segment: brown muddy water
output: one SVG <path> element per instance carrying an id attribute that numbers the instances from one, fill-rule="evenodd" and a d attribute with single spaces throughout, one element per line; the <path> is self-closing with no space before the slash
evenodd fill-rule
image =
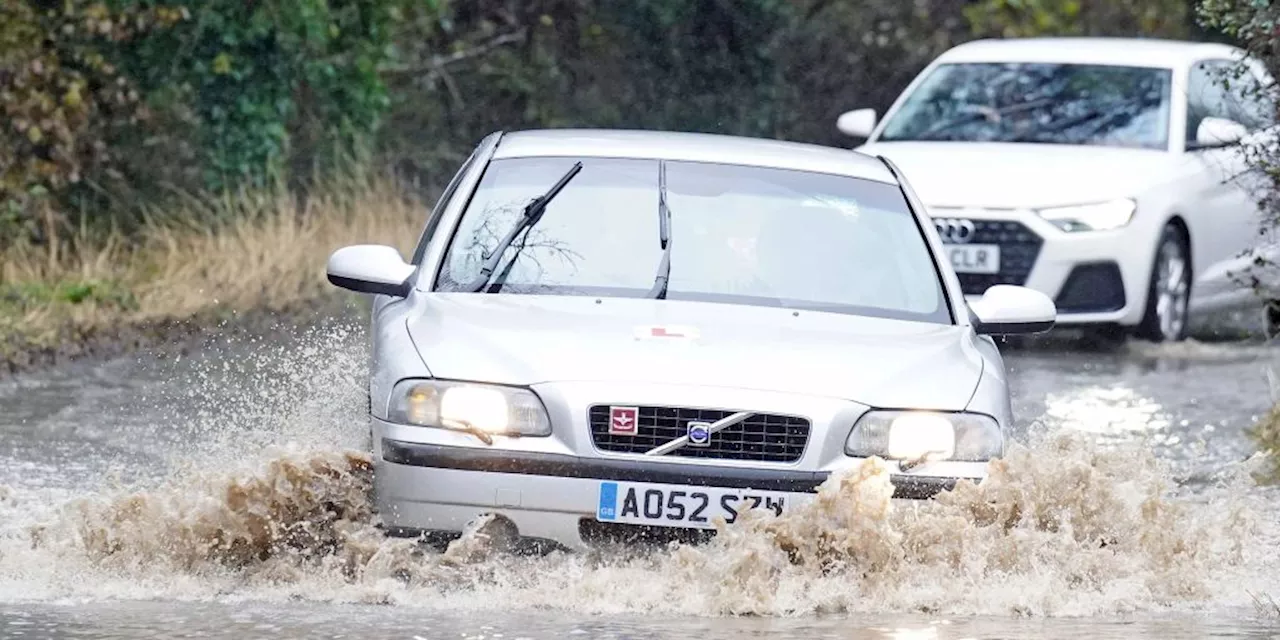
<path id="1" fill-rule="evenodd" d="M 907 506 L 889 502 L 888 480 L 873 464 L 822 489 L 830 498 L 779 520 L 747 522 L 703 546 L 526 557 L 504 556 L 469 538 L 440 554 L 380 535 L 369 502 L 363 388 L 366 358 L 362 325 L 358 322 L 298 330 L 292 338 L 237 338 L 190 355 L 136 356 L 71 366 L 0 381 L 0 638 L 486 638 L 825 638 L 906 640 L 964 638 L 1280 638 L 1280 548 L 1280 491 L 1256 486 L 1248 473 L 1259 464 L 1242 432 L 1272 404 L 1267 368 L 1280 368 L 1280 349 L 1253 343 L 1132 344 L 1111 353 L 1041 347 L 1008 351 L 1021 443 L 982 486 Z"/>

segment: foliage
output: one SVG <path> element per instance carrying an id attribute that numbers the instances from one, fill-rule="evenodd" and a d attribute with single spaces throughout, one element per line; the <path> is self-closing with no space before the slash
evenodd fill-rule
<path id="1" fill-rule="evenodd" d="M 1150 34 L 1165 37 L 1185 37 L 1189 28 L 1188 3 L 1181 0 L 1171 0 L 1143 2 L 1117 2 L 1113 0 L 981 0 L 966 7 L 964 13 L 977 35 L 999 37 L 1024 37 L 1048 34 L 1064 36 Z"/>
<path id="2" fill-rule="evenodd" d="M 964 40 L 995 35 L 1183 35 L 1187 0 L 970 0 L 741 0 L 735 3 L 694 0 L 256 0 L 0 0 L 0 106 L 11 122 L 0 139 L 4 189 L 0 194 L 0 246 L 9 234 L 4 223 L 29 223 L 41 212 L 78 212 L 79 219 L 114 224 L 137 219 L 136 203 L 154 204 L 181 192 L 259 187 L 286 179 L 295 189 L 351 158 L 379 159 L 429 187 L 446 181 L 479 138 L 494 130 L 536 127 L 607 126 L 732 133 L 846 145 L 832 124 L 842 110 L 866 106 L 883 110 L 931 57 Z M 92 190 L 68 188 L 78 181 L 94 185 Z"/>
<path id="3" fill-rule="evenodd" d="M 136 125 L 140 117 L 137 90 L 109 59 L 110 48 L 157 28 L 170 27 L 184 16 L 181 11 L 166 8 L 113 10 L 100 2 L 69 0 L 59 3 L 0 0 L 0 109 L 5 121 L 0 133 L 0 232 L 35 216 L 37 208 L 48 217 L 54 212 L 42 197 L 79 183 L 87 172 L 113 160 L 109 136 L 114 129 Z M 51 219 L 45 230 L 53 229 Z"/>
<path id="4" fill-rule="evenodd" d="M 132 293 L 116 282 L 89 280 L 74 280 L 52 283 L 19 283 L 0 285 L 0 308 L 15 313 L 20 313 L 28 309 L 40 307 L 55 303 L 82 304 L 91 302 L 100 305 L 109 305 L 124 310 L 130 310 L 136 307 L 136 300 Z"/>
<path id="5" fill-rule="evenodd" d="M 1255 477 L 1260 482 L 1270 484 L 1280 483 L 1280 405 L 1276 405 L 1264 416 L 1246 430 L 1246 435 L 1253 440 L 1258 451 L 1269 456 L 1270 460 L 1266 470 Z"/>
<path id="6" fill-rule="evenodd" d="M 1078 0 L 983 0 L 961 4 L 952 0 L 786 0 L 744 0 L 736 3 L 662 0 L 610 3 L 593 0 L 475 0 L 443 6 L 439 19 L 405 27 L 395 41 L 416 43 L 387 76 L 394 102 L 380 146 L 402 166 L 436 182 L 446 179 L 475 141 L 491 130 L 533 127 L 592 126 L 669 129 L 765 136 L 837 145 L 852 144 L 835 130 L 834 121 L 843 110 L 864 106 L 883 111 L 921 68 L 943 50 L 966 40 L 1011 31 L 1023 35 L 1185 35 L 1188 0 L 1140 0 L 1124 3 Z"/>
<path id="7" fill-rule="evenodd" d="M 1197 16 L 1202 26 L 1225 37 L 1261 62 L 1273 78 L 1280 77 L 1280 8 L 1271 3 L 1254 0 L 1202 0 L 1197 8 Z M 1259 235 L 1266 243 L 1280 225 L 1280 147 L 1273 136 L 1264 135 L 1245 140 L 1240 148 L 1249 171 L 1248 180 L 1239 183 L 1253 191 L 1262 213 Z M 1252 287 L 1263 299 L 1274 300 L 1280 297 L 1274 285 L 1275 263 L 1257 255 L 1248 271 L 1234 275 L 1236 279 Z M 1232 85 L 1245 70 L 1241 67 L 1229 70 L 1220 80 L 1235 93 L 1246 100 L 1268 99 L 1273 106 L 1268 116 L 1275 119 L 1276 86 Z M 1274 308 L 1268 313 L 1275 315 L 1280 309 Z"/>
<path id="8" fill-rule="evenodd" d="M 205 185 L 214 189 L 244 185 L 261 186 L 278 174 L 292 154 L 310 159 L 331 151 L 350 151 L 376 129 L 389 100 L 378 69 L 391 52 L 391 26 L 399 16 L 397 3 L 377 0 L 270 0 L 259 2 L 236 0 L 186 1 L 192 19 L 160 35 L 137 42 L 126 55 L 126 67 L 158 104 L 189 106 L 199 127 L 198 144 Z M 330 140 L 332 149 L 318 149 L 321 140 Z"/>

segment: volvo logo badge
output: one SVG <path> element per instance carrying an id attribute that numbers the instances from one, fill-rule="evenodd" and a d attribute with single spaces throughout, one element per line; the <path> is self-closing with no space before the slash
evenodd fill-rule
<path id="1" fill-rule="evenodd" d="M 704 447 L 709 446 L 711 435 L 709 428 L 712 423 L 700 421 L 690 421 L 687 425 L 687 429 L 688 441 L 691 446 L 700 447 Z"/>
<path id="2" fill-rule="evenodd" d="M 943 242 L 951 244 L 961 244 L 968 243 L 973 237 L 976 231 L 975 225 L 971 220 L 954 218 L 934 218 L 935 227 Z"/>

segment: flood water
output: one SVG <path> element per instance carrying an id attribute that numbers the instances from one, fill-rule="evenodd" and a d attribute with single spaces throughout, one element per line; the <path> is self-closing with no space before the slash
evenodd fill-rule
<path id="1" fill-rule="evenodd" d="M 239 338 L 184 355 L 171 351 L 70 366 L 0 381 L 0 638 L 744 638 L 1173 638 L 1280 637 L 1280 543 L 1280 494 L 1250 480 L 1252 446 L 1242 432 L 1272 406 L 1267 367 L 1280 371 L 1280 348 L 1253 343 L 1131 344 L 1116 351 L 1090 352 L 1052 345 L 1007 352 L 1022 442 L 986 484 L 932 503 L 904 506 L 887 501 L 887 479 L 872 470 L 829 487 L 841 507 L 795 513 L 775 523 L 751 523 L 700 547 L 507 558 L 469 539 L 442 554 L 384 538 L 373 525 L 363 424 L 365 348 L 361 322 L 300 329 L 287 337 Z M 794 540 L 826 540 L 801 551 L 793 563 Z"/>

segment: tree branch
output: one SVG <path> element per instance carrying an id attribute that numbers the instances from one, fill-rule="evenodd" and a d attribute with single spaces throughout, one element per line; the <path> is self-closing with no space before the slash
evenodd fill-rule
<path id="1" fill-rule="evenodd" d="M 417 76 L 422 75 L 433 76 L 442 74 L 447 66 L 483 56 L 502 46 L 522 42 L 526 37 L 527 31 L 524 27 L 516 31 L 498 36 L 482 44 L 446 55 L 434 55 L 425 64 L 413 66 L 384 67 L 381 72 L 393 76 Z"/>

